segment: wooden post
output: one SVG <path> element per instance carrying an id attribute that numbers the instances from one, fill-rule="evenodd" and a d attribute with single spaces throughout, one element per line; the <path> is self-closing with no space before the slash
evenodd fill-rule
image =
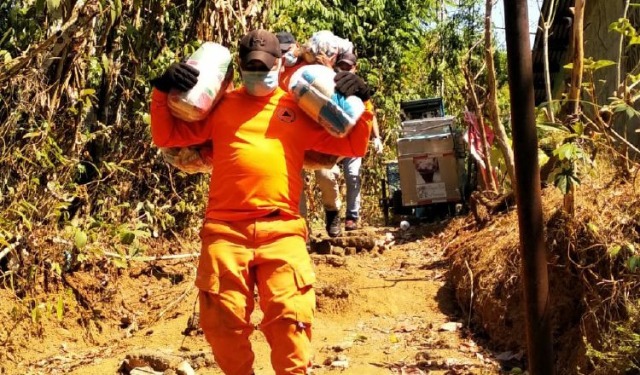
<path id="1" fill-rule="evenodd" d="M 551 327 L 551 320 L 547 264 L 544 234 L 544 222 L 542 212 L 540 176 L 537 151 L 538 147 L 537 131 L 535 119 L 532 59 L 529 37 L 529 27 L 526 0 L 505 0 L 504 5 L 510 97 L 516 172 L 516 193 L 520 246 L 522 261 L 522 276 L 525 305 L 529 374 L 534 375 L 555 375 Z"/>

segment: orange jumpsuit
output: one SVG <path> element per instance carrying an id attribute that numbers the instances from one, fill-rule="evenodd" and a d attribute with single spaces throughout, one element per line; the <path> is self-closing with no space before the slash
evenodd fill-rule
<path id="1" fill-rule="evenodd" d="M 260 327 L 271 347 L 271 363 L 277 375 L 305 373 L 311 358 L 310 337 L 315 305 L 315 296 L 312 286 L 315 280 L 312 263 L 306 249 L 307 227 L 297 211 L 302 187 L 301 173 L 304 151 L 309 150 L 349 156 L 362 156 L 366 153 L 373 113 L 366 111 L 348 137 L 334 138 L 301 111 L 288 93 L 278 88 L 270 95 L 263 97 L 250 96 L 242 87 L 225 95 L 206 120 L 189 124 L 172 116 L 167 106 L 167 94 L 153 90 L 151 102 L 151 132 L 154 143 L 160 147 L 181 147 L 213 141 L 212 172 L 205 221 L 201 233 L 202 247 L 195 285 L 200 289 L 200 322 L 217 362 L 226 375 L 251 375 L 254 357 L 249 340 L 253 327 L 249 319 L 254 307 L 254 289 L 257 285 L 260 306 L 265 315 Z"/>

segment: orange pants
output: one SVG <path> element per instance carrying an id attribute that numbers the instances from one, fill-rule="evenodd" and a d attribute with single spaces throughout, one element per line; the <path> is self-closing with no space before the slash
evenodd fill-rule
<path id="1" fill-rule="evenodd" d="M 304 219 L 275 216 L 235 222 L 227 222 L 208 220 L 201 231 L 202 248 L 195 285 L 200 289 L 200 324 L 211 347 L 216 361 L 224 373 L 230 375 L 251 375 L 254 357 L 249 338 L 254 329 L 249 318 L 254 308 L 254 289 L 257 285 L 260 307 L 264 314 L 260 327 L 271 348 L 271 363 L 277 375 L 294 374 L 305 374 L 311 358 L 311 327 L 315 310 L 315 295 L 312 285 L 316 280 L 311 260 L 306 249 L 306 225 Z"/>

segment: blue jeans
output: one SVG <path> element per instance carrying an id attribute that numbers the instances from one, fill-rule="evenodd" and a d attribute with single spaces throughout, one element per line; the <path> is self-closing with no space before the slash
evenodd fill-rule
<path id="1" fill-rule="evenodd" d="M 362 162 L 362 158 L 345 158 L 338 162 L 338 165 L 342 165 L 344 172 L 344 176 L 346 187 L 346 219 L 358 220 L 359 217 L 360 203 L 361 178 L 359 173 Z M 327 211 L 339 211 L 341 206 L 338 183 L 339 169 L 335 167 L 330 169 L 315 170 L 316 181 L 321 191 L 323 207 Z"/>

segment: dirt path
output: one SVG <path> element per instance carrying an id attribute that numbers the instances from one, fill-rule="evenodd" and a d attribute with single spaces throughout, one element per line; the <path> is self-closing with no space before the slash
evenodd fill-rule
<path id="1" fill-rule="evenodd" d="M 366 253 L 342 257 L 336 256 L 314 255 L 319 280 L 317 285 L 318 303 L 317 321 L 314 328 L 315 374 L 361 374 L 365 375 L 402 374 L 499 374 L 494 363 L 486 359 L 488 355 L 469 338 L 463 323 L 467 320 L 457 315 L 452 293 L 445 280 L 446 265 L 440 257 L 447 240 L 441 236 L 430 237 L 418 228 L 411 228 L 408 233 L 394 233 L 398 243 L 382 254 Z M 208 353 L 209 349 L 201 335 L 187 336 L 182 335 L 192 311 L 195 293 L 190 293 L 179 307 L 159 321 L 123 338 L 111 340 L 96 348 L 81 349 L 81 345 L 68 345 L 50 342 L 60 348 L 58 354 L 32 361 L 27 367 L 30 373 L 114 374 L 127 354 L 145 349 L 156 352 L 189 353 Z M 252 336 L 256 357 L 256 373 L 262 375 L 273 374 L 269 361 L 267 344 L 259 331 Z M 197 374 L 221 374 L 219 370 L 210 367 L 198 370 Z M 190 281 L 186 278 L 174 287 L 184 291 Z M 374 234 L 380 236 L 390 230 L 378 229 Z M 256 312 L 253 316 L 257 322 L 260 313 Z"/>

